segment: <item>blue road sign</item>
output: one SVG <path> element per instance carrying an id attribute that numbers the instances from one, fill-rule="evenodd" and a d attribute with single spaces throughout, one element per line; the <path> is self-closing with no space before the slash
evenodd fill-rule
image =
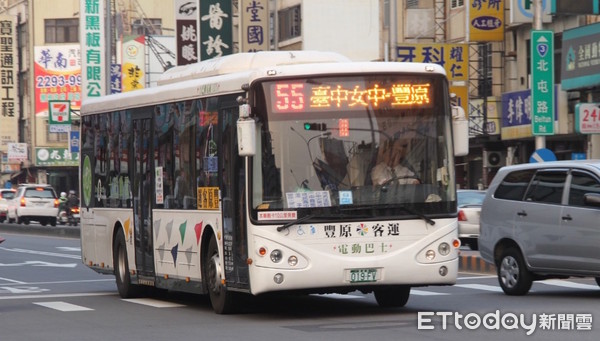
<path id="1" fill-rule="evenodd" d="M 531 156 L 529 160 L 530 163 L 542 162 L 551 161 L 556 161 L 557 159 L 555 154 L 550 150 L 546 148 L 542 148 L 535 151 L 534 152 Z"/>

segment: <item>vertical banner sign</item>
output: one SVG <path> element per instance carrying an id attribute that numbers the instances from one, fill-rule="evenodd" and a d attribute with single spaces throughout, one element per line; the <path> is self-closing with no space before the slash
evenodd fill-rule
<path id="1" fill-rule="evenodd" d="M 269 50 L 270 39 L 269 34 L 269 17 L 268 0 L 242 0 L 240 7 L 241 24 L 240 45 L 240 52 L 252 52 L 265 51 Z"/>
<path id="2" fill-rule="evenodd" d="M 122 92 L 126 92 L 145 88 L 145 55 L 144 51 L 145 45 L 145 36 L 128 36 L 123 38 L 122 57 Z"/>
<path id="3" fill-rule="evenodd" d="M 532 88 L 531 92 L 532 96 L 532 135 L 550 135 L 554 134 L 554 90 L 554 53 L 553 42 L 554 36 L 553 31 L 549 31 L 531 30 L 531 52 Z"/>
<path id="4" fill-rule="evenodd" d="M 232 5 L 231 0 L 203 0 L 200 4 L 200 40 L 201 60 L 205 60 L 216 57 L 231 54 L 233 42 L 232 35 Z"/>
<path id="5" fill-rule="evenodd" d="M 71 129 L 70 106 L 70 101 L 49 101 L 49 132 L 69 132 Z"/>
<path id="6" fill-rule="evenodd" d="M 433 63 L 438 64 L 445 69 L 447 77 L 451 85 L 451 91 L 455 93 L 458 97 L 458 103 L 465 111 L 465 113 L 469 113 L 468 100 L 468 91 L 466 86 L 452 86 L 454 82 L 463 83 L 468 82 L 468 50 L 469 52 L 468 44 L 452 44 L 430 43 L 408 44 L 401 43 L 397 45 L 397 53 L 396 57 L 398 62 L 416 62 Z"/>
<path id="7" fill-rule="evenodd" d="M 34 47 L 34 73 L 35 111 L 36 115 L 48 113 L 48 106 L 49 102 L 55 100 L 66 101 L 70 101 L 72 109 L 79 110 L 81 104 L 82 84 L 82 75 L 80 45 L 51 45 L 47 46 L 38 46 Z"/>
<path id="8" fill-rule="evenodd" d="M 19 118 L 18 109 L 18 96 L 17 92 L 18 86 L 18 66 L 16 28 L 16 19 L 14 16 L 0 15 L 0 116 L 2 124 L 0 126 L 0 151 L 6 153 L 10 143 L 16 143 L 18 140 L 18 122 Z"/>
<path id="9" fill-rule="evenodd" d="M 105 0 L 80 0 L 80 25 L 81 59 L 82 66 L 81 77 L 81 84 L 82 88 L 80 92 L 83 99 L 90 97 L 99 97 L 106 94 L 106 68 L 105 47 L 106 43 L 105 34 Z"/>
<path id="10" fill-rule="evenodd" d="M 504 0 L 469 0 L 469 4 L 468 8 L 469 14 L 469 41 L 472 42 L 504 41 Z"/>
<path id="11" fill-rule="evenodd" d="M 111 94 L 120 93 L 122 92 L 122 68 L 121 64 L 116 63 L 112 63 L 114 64 L 111 64 L 111 70 L 110 75 L 111 79 L 110 84 L 110 92 Z"/>
<path id="12" fill-rule="evenodd" d="M 199 13 L 198 9 L 199 5 L 199 0 L 175 0 L 176 38 L 177 61 L 177 65 L 185 65 L 194 63 L 199 61 L 199 47 L 198 43 L 199 35 L 198 29 Z"/>

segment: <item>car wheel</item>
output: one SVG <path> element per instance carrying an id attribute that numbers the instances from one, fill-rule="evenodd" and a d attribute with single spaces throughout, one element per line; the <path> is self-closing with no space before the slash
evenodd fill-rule
<path id="1" fill-rule="evenodd" d="M 130 273 L 129 269 L 126 245 L 124 233 L 121 229 L 117 234 L 117 235 L 113 245 L 113 263 L 118 291 L 122 298 L 129 298 L 138 297 L 141 291 L 140 287 L 131 283 Z"/>
<path id="2" fill-rule="evenodd" d="M 600 287 L 600 277 L 595 277 L 595 280 L 598 286 L 599 285 Z"/>
<path id="3" fill-rule="evenodd" d="M 376 300 L 380 307 L 401 307 L 405 306 L 409 298 L 410 294 L 411 286 L 393 286 L 374 290 L 374 295 Z"/>
<path id="4" fill-rule="evenodd" d="M 57 219 L 55 218 L 50 218 L 50 225 L 54 227 L 55 226 L 57 225 Z"/>
<path id="5" fill-rule="evenodd" d="M 48 222 L 45 220 L 41 220 L 40 223 L 42 226 L 46 226 Z"/>
<path id="6" fill-rule="evenodd" d="M 211 303 L 214 311 L 219 314 L 227 314 L 235 312 L 236 294 L 228 290 L 222 282 L 224 275 L 220 260 L 217 243 L 215 238 L 213 235 L 209 242 L 207 252 L 203 260 L 203 274 L 204 282 L 208 290 Z"/>
<path id="7" fill-rule="evenodd" d="M 508 248 L 503 251 L 497 263 L 497 271 L 499 284 L 506 295 L 525 295 L 532 286 L 533 278 L 532 274 L 527 269 L 523 257 L 520 251 L 514 248 Z"/>

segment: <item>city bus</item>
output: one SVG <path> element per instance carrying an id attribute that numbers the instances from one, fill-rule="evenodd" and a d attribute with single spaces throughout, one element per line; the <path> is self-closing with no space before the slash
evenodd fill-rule
<path id="1" fill-rule="evenodd" d="M 168 70 L 155 87 L 85 100 L 81 109 L 80 191 L 82 262 L 99 273 L 115 274 L 119 295 L 125 298 L 142 295 L 152 288 L 208 295 L 215 313 L 235 313 L 243 296 L 273 293 L 372 293 L 381 307 L 402 307 L 409 298 L 411 287 L 455 284 L 458 268 L 457 212 L 454 156 L 467 154 L 468 135 L 464 119 L 453 119 L 447 79 L 443 68 L 435 64 L 387 62 L 354 62 L 336 53 L 312 51 L 276 51 L 234 54 Z M 411 171 L 394 174 L 395 145 L 407 149 L 402 161 Z M 374 177 L 385 170 L 389 172 L 387 180 Z"/>

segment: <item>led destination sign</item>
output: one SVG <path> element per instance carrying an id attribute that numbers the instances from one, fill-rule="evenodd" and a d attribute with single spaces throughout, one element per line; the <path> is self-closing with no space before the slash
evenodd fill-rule
<path id="1" fill-rule="evenodd" d="M 399 82 L 385 84 L 381 82 L 371 82 L 367 84 L 363 81 L 333 81 L 329 83 L 319 82 L 315 84 L 303 81 L 277 82 L 270 84 L 271 111 L 275 113 L 328 111 L 333 110 L 363 110 L 367 107 L 372 107 L 373 109 L 413 107 L 417 106 L 428 107 L 432 106 L 432 88 L 431 83 L 426 81 L 412 82 L 405 79 Z"/>

